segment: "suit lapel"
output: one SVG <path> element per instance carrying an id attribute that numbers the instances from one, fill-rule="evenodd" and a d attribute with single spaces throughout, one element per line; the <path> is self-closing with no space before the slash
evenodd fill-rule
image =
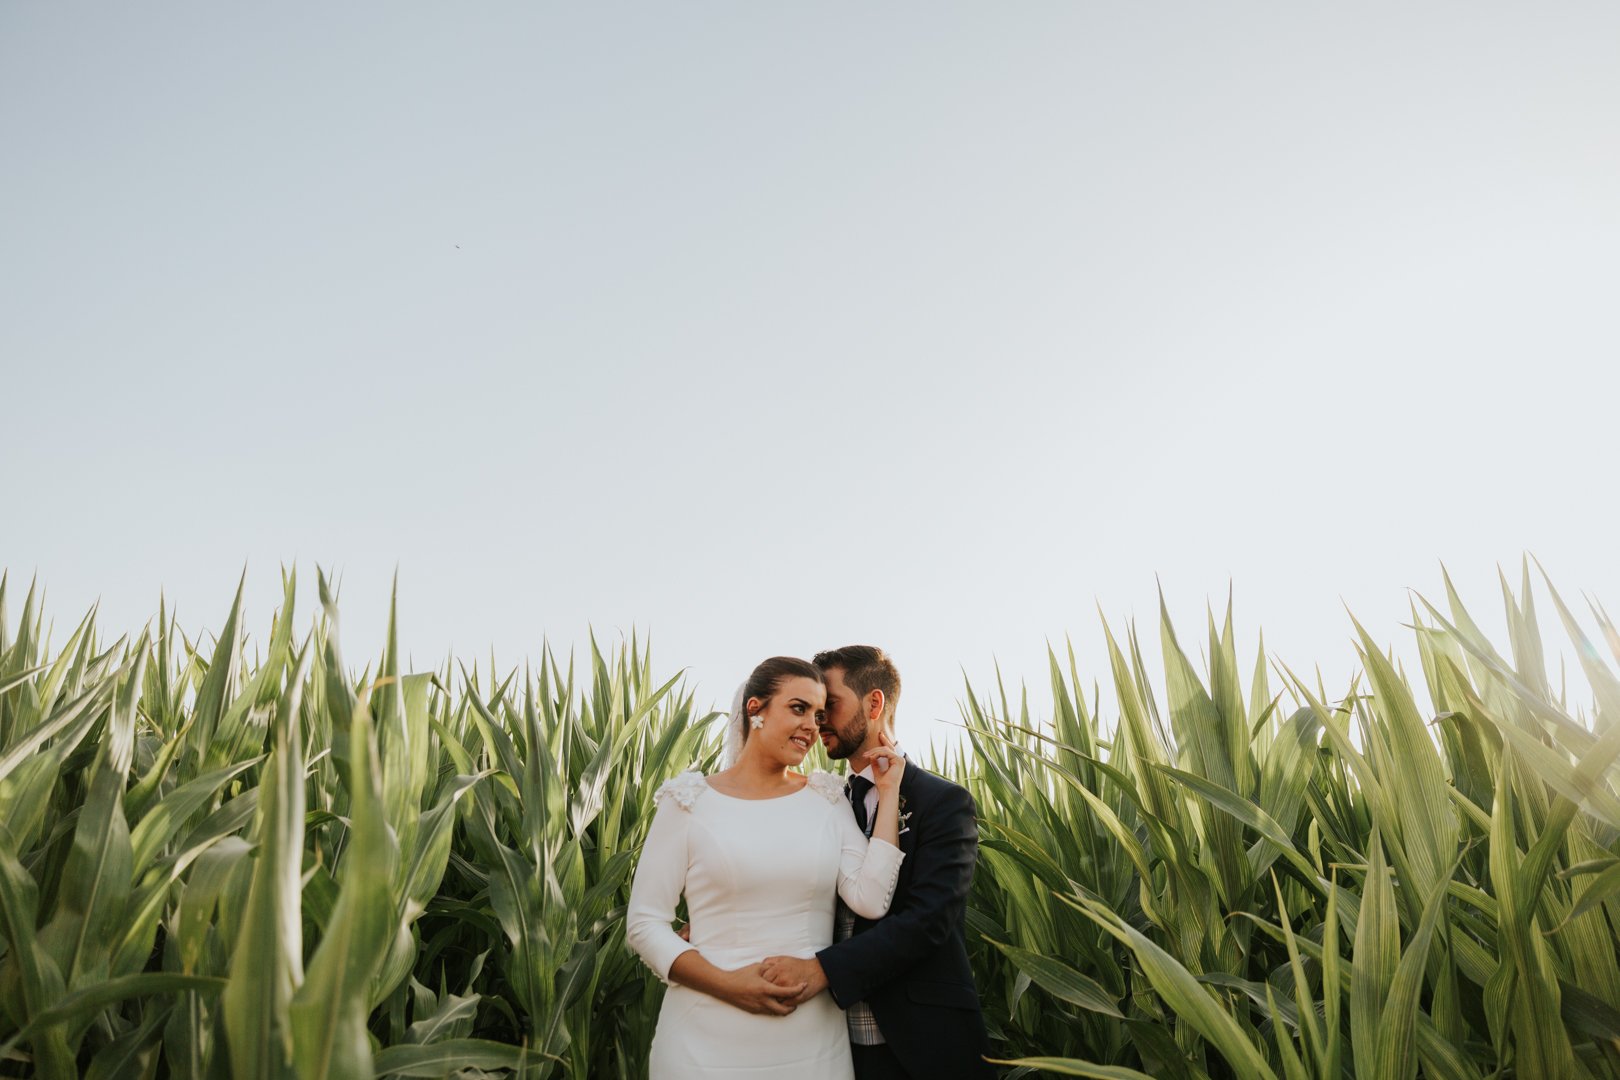
<path id="1" fill-rule="evenodd" d="M 906 770 L 901 779 L 900 790 L 900 812 L 903 819 L 908 815 L 915 812 L 916 793 L 915 766 L 908 763 Z M 905 855 L 910 855 L 915 845 L 916 831 L 903 822 L 900 827 L 897 846 Z"/>

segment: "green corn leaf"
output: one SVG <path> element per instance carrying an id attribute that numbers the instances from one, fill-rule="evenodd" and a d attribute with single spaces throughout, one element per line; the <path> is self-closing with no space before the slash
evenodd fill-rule
<path id="1" fill-rule="evenodd" d="M 1379 1027 L 1384 1005 L 1399 962 L 1398 919 L 1393 889 L 1389 881 L 1379 830 L 1374 828 L 1369 846 L 1370 861 L 1364 883 L 1355 938 L 1351 975 L 1350 1015 L 1353 1052 L 1358 1069 L 1370 1069 L 1378 1059 Z"/>
<path id="2" fill-rule="evenodd" d="M 140 1024 L 119 1035 L 95 1053 L 85 1074 L 85 1080 L 122 1080 L 126 1077 L 148 1076 L 153 1074 L 161 1051 L 161 1030 L 172 1011 L 172 1005 L 152 1003 L 145 1008 Z"/>
<path id="3" fill-rule="evenodd" d="M 490 1070 L 520 1070 L 534 1061 L 534 1055 L 525 1052 L 523 1048 L 479 1039 L 456 1039 L 425 1045 L 404 1044 L 388 1047 L 377 1055 L 373 1076 L 446 1077 L 463 1068 Z"/>
<path id="4" fill-rule="evenodd" d="M 1004 953 L 1041 988 L 1055 997 L 1081 1008 L 1120 1019 L 1124 1019 L 1114 999 L 1094 980 L 1056 959 L 1000 942 L 991 942 Z"/>
<path id="5" fill-rule="evenodd" d="M 293 997 L 290 1010 L 294 1033 L 294 1059 L 300 1080 L 320 1080 L 336 1076 L 366 1076 L 372 1072 L 372 1051 L 366 1028 L 372 985 L 400 928 L 395 916 L 396 904 L 390 888 L 398 859 L 396 840 L 386 818 L 376 739 L 367 707 L 362 703 L 354 712 L 350 737 L 351 776 L 349 781 L 351 834 L 339 873 L 340 893 L 325 933 L 310 962 L 307 976 Z"/>
<path id="6" fill-rule="evenodd" d="M 252 847 L 240 837 L 226 837 L 214 842 L 196 857 L 177 910 L 172 931 L 182 972 L 195 973 L 201 961 L 217 903 L 226 892 L 234 875 L 238 874 Z"/>
<path id="7" fill-rule="evenodd" d="M 1504 758 L 1498 779 L 1490 840 L 1490 873 L 1500 907 L 1498 938 L 1501 959 L 1500 980 L 1486 991 L 1507 1014 L 1520 1067 L 1537 1076 L 1564 1076 L 1573 1073 L 1573 1049 L 1560 1017 L 1561 993 L 1534 916 L 1534 906 L 1523 892 L 1522 861 L 1515 838 L 1511 777 L 1515 771 L 1511 758 Z"/>
<path id="8" fill-rule="evenodd" d="M 988 1059 L 994 1064 L 1017 1067 L 1100 1080 L 1155 1080 L 1151 1075 L 1131 1068 L 1096 1064 L 1079 1059 L 1054 1057 L 1026 1057 L 1015 1059 Z"/>
<path id="9" fill-rule="evenodd" d="M 293 1035 L 288 1015 L 294 991 L 303 980 L 302 933 L 299 902 L 299 883 L 304 835 L 305 790 L 299 712 L 304 679 L 311 657 L 307 643 L 300 652 L 273 728 L 273 750 L 266 765 L 256 821 L 258 852 L 245 910 L 232 953 L 229 983 L 222 995 L 222 1008 L 232 1070 L 238 1075 L 265 1078 L 292 1076 Z"/>
<path id="10" fill-rule="evenodd" d="M 1275 1074 L 1243 1029 L 1178 961 L 1103 905 L 1085 900 L 1074 901 L 1062 896 L 1064 901 L 1087 914 L 1102 928 L 1130 948 L 1154 989 L 1177 1015 L 1186 1021 L 1216 1048 L 1234 1068 L 1257 1080 L 1276 1080 Z"/>
<path id="11" fill-rule="evenodd" d="M 415 832 L 416 843 L 406 867 L 401 920 L 405 925 L 414 922 L 438 890 L 450 853 L 451 833 L 457 805 L 466 792 L 481 780 L 493 774 L 492 769 L 469 776 L 458 776 L 442 793 L 433 809 L 421 817 L 420 827 Z"/>
<path id="12" fill-rule="evenodd" d="M 1212 781 L 1193 773 L 1161 765 L 1153 766 L 1198 795 L 1212 806 L 1253 829 L 1269 842 L 1298 869 L 1307 881 L 1315 878 L 1315 867 L 1297 851 L 1292 840 L 1278 823 L 1257 805 Z"/>
<path id="13" fill-rule="evenodd" d="M 160 799 L 140 820 L 130 832 L 133 865 L 145 867 L 176 834 L 191 816 L 208 804 L 222 788 L 244 772 L 261 762 L 263 758 L 255 758 L 218 769 L 188 781 Z"/>
<path id="14" fill-rule="evenodd" d="M 133 866 L 129 832 L 122 802 L 134 746 L 136 700 L 146 660 L 147 640 L 143 635 L 130 668 L 124 675 L 89 780 L 89 790 L 75 827 L 72 848 L 64 865 L 55 913 L 40 932 L 40 942 L 62 972 L 69 990 L 78 990 L 105 980 L 110 973 L 111 946 L 131 892 Z"/>
<path id="15" fill-rule="evenodd" d="M 1395 969 L 1382 1010 L 1377 1037 L 1376 1075 L 1394 1080 L 1407 1080 L 1417 1074 L 1417 1055 L 1416 1026 L 1422 988 L 1436 924 L 1443 911 L 1448 881 L 1440 880 L 1425 903 L 1422 917 Z M 1455 863 L 1446 876 L 1455 871 Z"/>
<path id="16" fill-rule="evenodd" d="M 1576 919 L 1620 895 L 1620 864 L 1615 864 L 1597 874 L 1580 893 L 1578 901 L 1555 931 L 1561 931 Z"/>
<path id="17" fill-rule="evenodd" d="M 15 978 L 22 1011 L 13 1018 L 23 1030 L 7 1042 L 14 1045 L 28 1035 L 38 1075 L 48 1080 L 64 1080 L 77 1075 L 63 1018 L 47 1019 L 65 995 L 65 984 L 58 965 L 42 947 L 35 932 L 38 896 L 36 883 L 10 853 L 0 849 L 0 926 L 7 944 L 5 975 Z"/>
<path id="18" fill-rule="evenodd" d="M 0 1057 L 18 1043 L 38 1038 L 41 1032 L 69 1024 L 82 1023 L 113 1004 L 132 999 L 187 992 L 214 994 L 224 988 L 224 981 L 217 978 L 162 972 L 150 972 L 108 979 L 60 997 L 53 1006 L 34 1015 L 25 1027 L 0 1047 Z"/>
<path id="19" fill-rule="evenodd" d="M 54 712 L 50 719 L 35 727 L 0 754 L 0 781 L 9 777 L 14 770 L 27 761 L 47 742 L 65 734 L 67 741 L 74 744 L 86 734 L 100 711 L 113 696 L 116 687 L 111 680 L 97 683 Z"/>

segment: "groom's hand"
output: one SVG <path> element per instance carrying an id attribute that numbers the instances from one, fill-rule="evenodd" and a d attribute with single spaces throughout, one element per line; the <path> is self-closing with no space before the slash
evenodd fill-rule
<path id="1" fill-rule="evenodd" d="M 788 986 L 804 986 L 792 1002 L 795 1006 L 805 1003 L 827 989 L 828 981 L 819 960 L 813 957 L 804 959 L 784 956 L 773 956 L 762 962 L 762 973 L 765 978 L 776 984 Z"/>
<path id="2" fill-rule="evenodd" d="M 802 983 L 783 983 L 763 976 L 761 963 L 726 973 L 726 991 L 721 997 L 729 1003 L 750 1013 L 783 1016 L 791 1014 L 800 1002 L 799 998 L 805 988 Z"/>

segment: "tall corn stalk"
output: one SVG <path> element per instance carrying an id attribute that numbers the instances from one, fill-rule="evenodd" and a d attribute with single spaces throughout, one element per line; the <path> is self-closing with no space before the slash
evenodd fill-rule
<path id="1" fill-rule="evenodd" d="M 161 610 L 155 632 L 100 647 L 93 612 L 54 655 L 41 631 L 41 603 L 31 588 L 12 636 L 0 581 L 0 1074 L 47 1076 L 271 1077 L 442 1076 L 473 1070 L 592 1076 L 634 1071 L 650 1039 L 657 994 L 623 947 L 621 910 L 657 783 L 705 753 L 704 727 L 678 677 L 658 682 L 639 640 L 607 653 L 594 646 L 582 681 L 547 650 L 537 677 L 403 671 L 392 612 L 385 649 L 373 670 L 351 675 L 338 651 L 336 603 L 321 577 L 322 613 L 302 641 L 294 640 L 295 576 L 289 572 L 262 658 L 249 662 L 240 590 L 212 646 L 189 643 Z"/>
<path id="2" fill-rule="evenodd" d="M 1263 651 L 1243 680 L 1230 617 L 1209 625 L 1203 670 L 1196 669 L 1161 611 L 1163 708 L 1133 637 L 1108 639 L 1114 723 L 1100 722 L 1100 691 L 1089 701 L 1072 657 L 1051 656 L 1052 718 L 1035 721 L 1025 701 L 984 703 L 970 688 L 964 710 L 972 751 L 955 762 L 978 800 L 984 838 L 970 919 L 981 944 L 976 958 L 994 1034 L 1017 1067 L 1081 1076 L 1206 1078 L 1620 1077 L 1620 807 L 1613 768 L 1620 751 L 1620 684 L 1549 583 L 1550 595 L 1597 698 L 1591 716 L 1574 713 L 1548 680 L 1527 566 L 1517 594 L 1503 581 L 1512 652 L 1496 651 L 1446 581 L 1447 610 L 1425 604 L 1413 616 L 1429 702 L 1421 704 L 1406 676 L 1357 625 L 1364 676 L 1337 701 L 1281 668 L 1275 693 Z M 1620 637 L 1600 607 L 1592 613 L 1617 658 Z"/>

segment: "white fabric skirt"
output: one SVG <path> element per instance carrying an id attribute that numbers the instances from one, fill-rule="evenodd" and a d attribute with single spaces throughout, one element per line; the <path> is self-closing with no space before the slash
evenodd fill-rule
<path id="1" fill-rule="evenodd" d="M 651 1049 L 649 1080 L 701 1080 L 718 1077 L 728 1080 L 853 1080 L 853 1068 L 845 1015 L 825 991 L 787 1016 L 751 1014 L 690 988 L 672 985 L 665 995 Z"/>

